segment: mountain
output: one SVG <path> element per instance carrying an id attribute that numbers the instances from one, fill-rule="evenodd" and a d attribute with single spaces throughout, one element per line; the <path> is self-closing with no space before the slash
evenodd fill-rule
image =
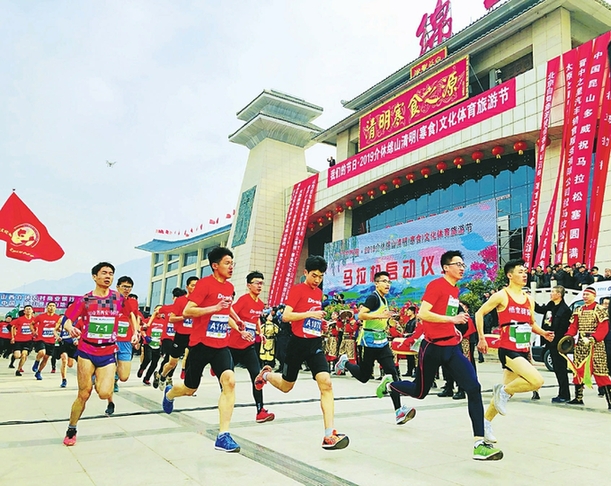
<path id="1" fill-rule="evenodd" d="M 93 289 L 93 283 L 91 275 L 87 273 L 76 273 L 69 276 L 56 280 L 39 280 L 8 291 L 12 293 L 41 294 L 58 294 L 79 295 L 84 294 Z M 139 301 L 144 302 L 147 297 L 150 279 L 150 256 L 138 259 L 129 261 L 116 266 L 115 275 L 115 284 L 118 277 L 125 275 L 131 276 L 135 283 L 134 291 L 139 297 Z"/>

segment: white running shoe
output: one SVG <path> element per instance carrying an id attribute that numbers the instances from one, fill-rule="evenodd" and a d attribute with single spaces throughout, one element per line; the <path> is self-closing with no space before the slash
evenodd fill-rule
<path id="1" fill-rule="evenodd" d="M 497 440 L 493 433 L 492 426 L 491 422 L 485 419 L 484 422 L 484 437 L 487 442 L 495 443 L 498 441 Z"/>
<path id="2" fill-rule="evenodd" d="M 494 406 L 499 414 L 506 415 L 506 409 L 507 403 L 510 397 L 510 396 L 504 389 L 504 384 L 497 384 L 493 386 Z"/>

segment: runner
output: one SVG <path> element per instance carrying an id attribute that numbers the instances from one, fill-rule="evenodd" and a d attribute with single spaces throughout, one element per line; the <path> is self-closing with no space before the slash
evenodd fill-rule
<path id="1" fill-rule="evenodd" d="M 382 367 L 388 381 L 399 381 L 399 374 L 395 364 L 394 357 L 389 344 L 386 330 L 388 326 L 395 328 L 398 327 L 397 314 L 390 310 L 386 297 L 390 290 L 391 281 L 389 272 L 382 271 L 374 274 L 374 280 L 375 290 L 359 308 L 358 315 L 363 324 L 362 344 L 364 348 L 361 364 L 359 365 L 349 363 L 349 357 L 345 354 L 341 355 L 336 367 L 337 372 L 343 373 L 345 368 L 358 380 L 362 383 L 367 383 L 371 377 L 375 360 Z M 398 392 L 391 389 L 390 393 L 395 413 L 395 424 L 401 425 L 414 418 L 417 410 L 401 405 L 401 400 Z"/>
<path id="2" fill-rule="evenodd" d="M 255 271 L 249 273 L 246 277 L 248 292 L 242 296 L 233 304 L 232 308 L 236 315 L 232 316 L 241 329 L 243 325 L 253 340 L 245 340 L 239 332 L 230 331 L 228 344 L 232 357 L 233 365 L 241 364 L 247 368 L 252 382 L 252 391 L 257 410 L 256 422 L 261 423 L 274 420 L 275 415 L 267 411 L 264 407 L 262 390 L 256 388 L 255 379 L 262 368 L 256 350 L 255 340 L 256 336 L 262 336 L 260 320 L 264 307 L 264 303 L 259 297 L 262 291 L 264 283 L 264 277 L 261 272 Z"/>
<path id="3" fill-rule="evenodd" d="M 161 355 L 163 359 L 159 367 L 159 371 L 155 371 L 153 377 L 153 387 L 158 389 L 160 382 L 161 373 L 164 367 L 168 362 L 172 351 L 175 334 L 174 324 L 170 321 L 170 317 L 173 307 L 172 305 L 164 305 L 157 311 L 158 315 L 167 320 L 167 324 L 161 336 Z M 176 287 L 173 291 L 173 302 L 176 298 L 188 293 L 184 290 Z M 173 369 L 167 379 L 167 383 L 171 384 Z"/>
<path id="4" fill-rule="evenodd" d="M 334 400 L 332 383 L 327 362 L 323 351 L 322 332 L 322 322 L 326 313 L 322 309 L 322 291 L 319 287 L 327 267 L 327 262 L 320 256 L 309 256 L 305 263 L 305 281 L 293 287 L 290 291 L 282 317 L 283 321 L 291 323 L 292 333 L 287 348 L 282 374 L 272 372 L 271 366 L 265 365 L 255 380 L 255 386 L 260 390 L 267 382 L 286 394 L 293 389 L 303 362 L 307 363 L 320 391 L 320 397 L 325 433 L 322 445 L 323 449 L 343 449 L 349 445 L 349 437 L 334 430 Z"/>
<path id="5" fill-rule="evenodd" d="M 233 254 L 227 247 L 217 247 L 208 252 L 208 258 L 213 274 L 198 281 L 193 292 L 189 295 L 187 304 L 183 312 L 184 317 L 193 319 L 193 326 L 189 341 L 190 350 L 187 358 L 186 375 L 184 384 L 166 386 L 162 403 L 164 411 L 169 414 L 173 411 L 175 397 L 190 396 L 195 393 L 200 384 L 203 371 L 206 365 L 210 365 L 221 386 L 221 393 L 218 404 L 220 422 L 219 433 L 215 442 L 215 449 L 227 452 L 237 452 L 241 449 L 228 432 L 235 401 L 235 379 L 232 367 L 231 353 L 228 347 L 228 326 L 242 335 L 244 339 L 253 340 L 248 330 L 240 331 L 234 320 L 230 318 L 231 303 L 234 295 L 234 287 L 228 280 L 233 274 Z"/>
<path id="6" fill-rule="evenodd" d="M 169 314 L 167 315 L 160 313 L 161 305 L 158 305 L 142 329 L 145 334 L 143 348 L 144 358 L 138 370 L 137 374 L 138 378 L 143 377 L 143 384 L 149 386 L 151 385 L 150 379 L 155 369 L 160 358 L 161 350 L 161 343 L 162 337 L 167 328 L 169 318 Z"/>
<path id="7" fill-rule="evenodd" d="M 464 313 L 459 314 L 459 290 L 456 283 L 463 277 L 466 266 L 461 251 L 446 251 L 440 258 L 443 276 L 430 282 L 425 290 L 418 316 L 422 321 L 421 327 L 425 336 L 420 346 L 415 380 L 391 382 L 388 378 L 384 379 L 378 388 L 377 395 L 381 398 L 389 389 L 419 399 L 426 397 L 430 390 L 440 365 L 446 365 L 451 371 L 457 383 L 464 389 L 468 399 L 468 409 L 474 435 L 473 460 L 498 460 L 503 458 L 503 452 L 494 448 L 484 439 L 484 414 L 480 385 L 473 367 L 463 353 L 460 344 L 462 337 L 454 325 L 467 323 L 468 315 Z"/>
<path id="8" fill-rule="evenodd" d="M 69 425 L 63 442 L 67 447 L 76 444 L 77 424 L 92 393 L 92 376 L 95 375 L 95 388 L 101 400 L 111 399 L 116 369 L 116 339 L 118 327 L 118 319 L 123 307 L 123 296 L 111 289 L 115 270 L 113 264 L 102 262 L 92 267 L 92 276 L 95 283 L 95 289 L 76 301 L 66 310 L 64 328 L 72 338 L 79 338 L 77 369 L 78 395 L 71 408 Z M 72 324 L 80 319 L 82 326 L 81 330 Z"/>
<path id="9" fill-rule="evenodd" d="M 169 361 L 165 365 L 160 375 L 159 383 L 162 390 L 165 386 L 166 378 L 170 378 L 169 385 L 172 385 L 171 378 L 179 360 L 183 356 L 188 357 L 188 352 L 189 341 L 193 326 L 193 319 L 183 317 L 183 311 L 188 302 L 188 297 L 195 287 L 198 281 L 198 277 L 192 276 L 187 279 L 186 291 L 185 295 L 179 296 L 175 299 L 172 312 L 171 311 L 169 321 L 173 324 L 175 331 L 174 339 Z"/>
<path id="10" fill-rule="evenodd" d="M 67 319 L 64 314 L 57 322 L 54 332 L 55 338 L 59 345 L 55 350 L 61 360 L 60 371 L 61 377 L 62 379 L 60 387 L 64 389 L 67 385 L 67 367 L 72 368 L 76 357 L 78 340 L 71 337 L 64 327 L 65 320 Z"/>
<path id="11" fill-rule="evenodd" d="M 37 352 L 36 359 L 32 367 L 34 373 L 37 380 L 43 379 L 41 374 L 49 359 L 53 355 L 55 346 L 55 338 L 54 331 L 60 316 L 55 313 L 57 306 L 55 302 L 49 302 L 46 307 L 46 312 L 38 315 L 34 318 L 34 322 L 32 329 L 34 350 Z"/>
<path id="12" fill-rule="evenodd" d="M 496 441 L 492 431 L 491 422 L 498 413 L 505 416 L 507 401 L 516 393 L 536 391 L 543 385 L 543 378 L 539 372 L 531 363 L 529 358 L 531 334 L 533 332 L 542 336 L 550 342 L 555 334 L 551 331 L 544 331 L 535 322 L 534 300 L 522 290 L 526 284 L 528 275 L 523 260 L 509 260 L 504 267 L 504 273 L 509 281 L 509 286 L 492 295 L 475 314 L 479 338 L 478 349 L 485 354 L 489 349 L 484 333 L 484 316 L 493 310 L 497 310 L 500 332 L 498 354 L 503 370 L 503 384 L 496 384 L 493 388 L 493 398 L 485 414 L 486 439 L 492 442 Z"/>
<path id="13" fill-rule="evenodd" d="M 23 372 L 24 372 L 23 367 L 27 359 L 28 355 L 32 350 L 33 344 L 33 337 L 32 333 L 34 318 L 33 313 L 33 309 L 31 305 L 26 305 L 23 310 L 24 315 L 15 319 L 11 323 L 11 331 L 12 335 L 11 342 L 13 346 L 13 356 L 15 360 L 19 360 L 15 374 L 17 376 L 22 376 Z"/>
<path id="14" fill-rule="evenodd" d="M 0 357 L 8 358 L 11 348 L 11 327 L 12 315 L 7 314 L 4 320 L 0 321 Z"/>

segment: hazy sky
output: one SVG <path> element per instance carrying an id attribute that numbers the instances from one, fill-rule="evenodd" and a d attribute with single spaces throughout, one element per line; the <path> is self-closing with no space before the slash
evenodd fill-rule
<path id="1" fill-rule="evenodd" d="M 416 58 L 420 52 L 415 32 L 423 14 L 433 12 L 437 0 L 349 0 L 103 1 L 0 1 L 0 168 L 0 206 L 14 187 L 67 253 L 59 262 L 20 262 L 4 257 L 5 243 L 0 243 L 0 292 L 39 279 L 54 279 L 87 270 L 101 259 L 119 263 L 148 255 L 133 248 L 156 237 L 155 228 L 186 229 L 234 210 L 249 150 L 229 142 L 227 137 L 243 124 L 234 115 L 265 88 L 277 89 L 324 107 L 324 114 L 313 122 L 325 129 L 349 115 L 339 101 L 353 98 Z M 455 33 L 485 14 L 482 0 L 452 0 Z M 327 168 L 326 157 L 336 154 L 331 146 L 316 146 L 307 151 L 308 165 L 321 170 Z M 111 169 L 105 161 L 117 161 Z"/>

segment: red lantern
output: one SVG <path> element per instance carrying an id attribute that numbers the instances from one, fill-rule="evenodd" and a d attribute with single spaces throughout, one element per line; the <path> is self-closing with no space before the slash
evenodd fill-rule
<path id="1" fill-rule="evenodd" d="M 459 156 L 460 157 L 456 157 L 453 161 L 453 164 L 459 169 L 461 169 L 464 164 L 464 158 Z"/>
<path id="2" fill-rule="evenodd" d="M 447 168 L 447 164 L 446 163 L 442 161 L 443 162 L 438 162 L 436 165 L 436 167 L 442 175 Z"/>
<path id="3" fill-rule="evenodd" d="M 548 136 L 546 137 L 546 141 L 545 143 L 546 147 L 550 146 L 552 141 L 551 142 L 551 138 Z M 538 146 L 540 142 L 538 138 L 537 141 L 537 146 Z"/>
<path id="4" fill-rule="evenodd" d="M 415 178 L 415 174 L 413 173 L 409 173 L 406 175 L 406 179 L 410 182 L 408 183 L 413 183 Z"/>
<path id="5" fill-rule="evenodd" d="M 424 178 L 428 178 L 428 175 L 429 177 L 431 170 L 427 167 L 423 168 L 420 171 Z"/>
<path id="6" fill-rule="evenodd" d="M 388 189 L 388 185 L 384 183 L 379 186 L 379 190 L 383 193 L 381 194 L 386 194 L 386 192 Z"/>
<path id="7" fill-rule="evenodd" d="M 484 157 L 484 153 L 480 150 L 478 150 L 474 152 L 473 151 L 472 158 L 476 163 L 480 163 L 482 158 Z"/>
<path id="8" fill-rule="evenodd" d="M 330 221 L 332 220 L 333 216 L 333 215 L 332 211 L 327 211 L 326 214 L 327 219 Z"/>
<path id="9" fill-rule="evenodd" d="M 323 225 L 324 219 L 321 217 L 320 216 L 317 220 L 318 224 L 321 226 Z"/>
<path id="10" fill-rule="evenodd" d="M 501 146 L 494 146 L 492 150 L 492 154 L 499 160 L 504 153 L 505 149 Z"/>
<path id="11" fill-rule="evenodd" d="M 392 180 L 392 184 L 393 184 L 395 188 L 399 188 L 400 186 L 401 181 L 400 178 L 396 177 Z"/>
<path id="12" fill-rule="evenodd" d="M 373 189 L 371 189 L 367 191 L 367 195 L 372 199 L 374 199 L 375 194 L 375 190 Z"/>
<path id="13" fill-rule="evenodd" d="M 315 224 L 314 223 L 310 223 L 309 222 L 308 227 L 310 230 L 311 231 L 313 231 L 315 227 Z"/>
<path id="14" fill-rule="evenodd" d="M 515 151 L 517 151 L 519 155 L 523 155 L 524 151 L 527 150 L 527 146 L 526 142 L 522 141 L 517 141 L 519 142 L 514 143 L 513 147 Z"/>
<path id="15" fill-rule="evenodd" d="M 335 208 L 335 209 L 337 213 L 342 213 L 344 210 L 343 206 L 339 205 Z"/>
<path id="16" fill-rule="evenodd" d="M 364 197 L 363 195 L 358 195 L 357 194 L 356 199 L 358 203 L 358 204 L 362 204 Z"/>
<path id="17" fill-rule="evenodd" d="M 350 210 L 352 209 L 354 204 L 352 200 L 347 200 L 345 204 L 348 210 Z"/>

